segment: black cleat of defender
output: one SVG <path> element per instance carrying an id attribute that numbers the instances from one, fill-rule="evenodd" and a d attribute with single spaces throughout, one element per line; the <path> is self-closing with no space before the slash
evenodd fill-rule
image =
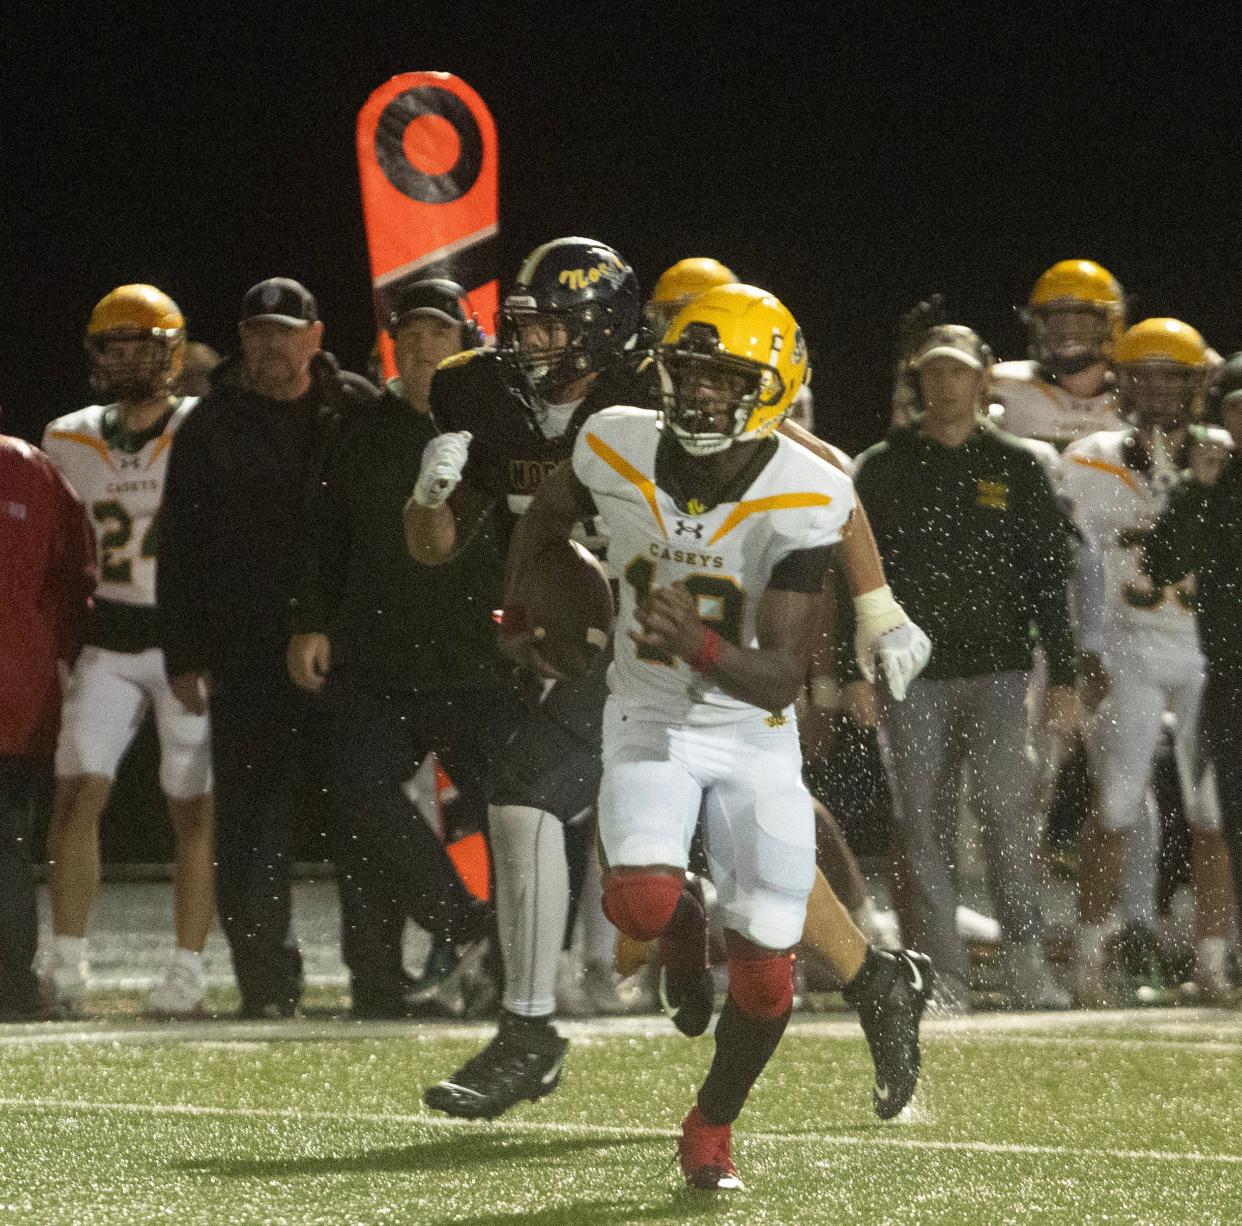
<path id="1" fill-rule="evenodd" d="M 503 1019 L 499 1032 L 487 1046 L 452 1075 L 430 1087 L 424 1092 L 423 1101 L 428 1107 L 458 1118 L 491 1120 L 522 1101 L 535 1101 L 555 1090 L 560 1081 L 563 1059 L 569 1044 L 551 1026 L 507 1025 Z"/>
<path id="2" fill-rule="evenodd" d="M 875 1067 L 874 1108 L 880 1119 L 891 1119 L 900 1113 L 913 1097 L 920 1073 L 919 1025 L 930 996 L 934 977 L 930 960 L 923 954 L 902 950 L 880 956 L 890 963 L 863 988 L 843 992 L 847 1002 L 856 1007 Z"/>
<path id="3" fill-rule="evenodd" d="M 708 938 L 706 914 L 701 883 L 694 877 L 687 874 L 685 891 L 665 931 L 659 939 L 659 962 L 658 997 L 663 1010 L 679 1031 L 690 1037 L 702 1036 L 711 1021 L 715 1000 L 714 986 L 708 964 Z"/>

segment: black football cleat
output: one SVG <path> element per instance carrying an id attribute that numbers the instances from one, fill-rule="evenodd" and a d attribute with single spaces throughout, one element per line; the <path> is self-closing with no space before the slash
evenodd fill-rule
<path id="1" fill-rule="evenodd" d="M 701 883 L 695 877 L 687 875 L 685 888 L 667 928 L 658 941 L 659 964 L 658 997 L 662 1008 L 679 1031 L 690 1037 L 702 1036 L 710 1023 L 715 1003 L 714 986 L 709 969 L 707 920 Z"/>
<path id="2" fill-rule="evenodd" d="M 891 953 L 869 950 L 864 969 L 842 992 L 847 1002 L 855 1007 L 875 1065 L 874 1108 L 880 1119 L 891 1119 L 900 1113 L 913 1097 L 920 1073 L 919 1025 L 931 994 L 934 977 L 931 962 L 925 955 L 903 950 Z"/>
<path id="3" fill-rule="evenodd" d="M 559 1083 L 563 1059 L 569 1044 L 542 1018 L 533 1024 L 525 1019 L 508 1020 L 511 1015 L 505 1015 L 497 1034 L 487 1046 L 449 1077 L 428 1088 L 422 1099 L 428 1107 L 458 1118 L 492 1120 L 521 1101 L 535 1101 L 553 1092 Z"/>

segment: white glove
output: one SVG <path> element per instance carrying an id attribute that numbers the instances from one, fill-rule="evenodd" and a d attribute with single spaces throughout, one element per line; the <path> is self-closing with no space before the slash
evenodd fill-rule
<path id="1" fill-rule="evenodd" d="M 437 508 L 444 503 L 460 483 L 472 437 L 469 431 L 443 433 L 434 437 L 425 446 L 421 461 L 420 470 L 412 495 L 415 502 L 426 508 Z"/>
<path id="2" fill-rule="evenodd" d="M 910 682 L 921 672 L 931 655 L 931 642 L 893 598 L 890 587 L 886 586 L 854 598 L 856 659 L 865 679 L 875 682 L 877 662 L 882 670 L 893 698 L 898 702 L 904 698 Z"/>

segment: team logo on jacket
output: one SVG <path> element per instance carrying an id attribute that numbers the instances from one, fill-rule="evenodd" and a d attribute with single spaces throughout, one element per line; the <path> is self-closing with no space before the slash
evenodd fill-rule
<path id="1" fill-rule="evenodd" d="M 1009 487 L 1005 483 L 980 479 L 977 483 L 977 505 L 985 508 L 1003 510 L 1008 510 L 1008 501 Z"/>

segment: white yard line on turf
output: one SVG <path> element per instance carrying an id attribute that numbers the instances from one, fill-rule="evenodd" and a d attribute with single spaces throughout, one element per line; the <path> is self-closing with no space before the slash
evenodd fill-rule
<path id="1" fill-rule="evenodd" d="M 677 1129 L 614 1125 L 581 1125 L 549 1121 L 504 1121 L 493 1125 L 423 1114 L 322 1111 L 304 1111 L 296 1109 L 205 1106 L 190 1104 L 152 1104 L 40 1098 L 34 1099 L 0 1097 L 0 1108 L 49 1112 L 85 1112 L 196 1117 L 274 1119 L 297 1123 L 365 1123 L 457 1128 L 481 1130 L 492 1126 L 501 1132 L 581 1136 L 606 1136 L 646 1139 L 671 1139 L 680 1135 Z M 898 1137 L 806 1132 L 747 1132 L 739 1134 L 739 1141 L 783 1145 L 798 1143 L 820 1146 L 897 1148 L 901 1149 L 1005 1155 L 1049 1156 L 1090 1160 L 1108 1159 L 1172 1163 L 1189 1162 L 1242 1166 L 1242 1154 L 1094 1148 L 972 1141 L 944 1141 Z"/>
<path id="2" fill-rule="evenodd" d="M 72 1044 L 128 1043 L 173 1044 L 204 1042 L 338 1041 L 399 1038 L 411 1041 L 476 1040 L 489 1038 L 495 1029 L 493 1023 L 389 1022 L 355 1022 L 350 1020 L 300 1019 L 276 1022 L 241 1022 L 231 1018 L 157 1023 L 135 1017 L 132 1023 L 114 1020 L 0 1025 L 0 1049 Z M 1189 1009 L 1172 1011 L 1147 1010 L 1032 1014 L 980 1014 L 959 1019 L 925 1019 L 922 1033 L 930 1045 L 960 1038 L 1067 1045 L 1092 1042 L 1123 1046 L 1184 1047 L 1188 1050 L 1242 1050 L 1242 1014 Z M 618 1037 L 666 1038 L 676 1035 L 670 1023 L 657 1015 L 556 1023 L 569 1040 L 583 1044 Z M 790 1036 L 862 1042 L 858 1021 L 848 1014 L 830 1018 L 795 1016 L 787 1031 Z M 1119 1036 L 1108 1033 L 1117 1030 L 1146 1032 Z"/>

